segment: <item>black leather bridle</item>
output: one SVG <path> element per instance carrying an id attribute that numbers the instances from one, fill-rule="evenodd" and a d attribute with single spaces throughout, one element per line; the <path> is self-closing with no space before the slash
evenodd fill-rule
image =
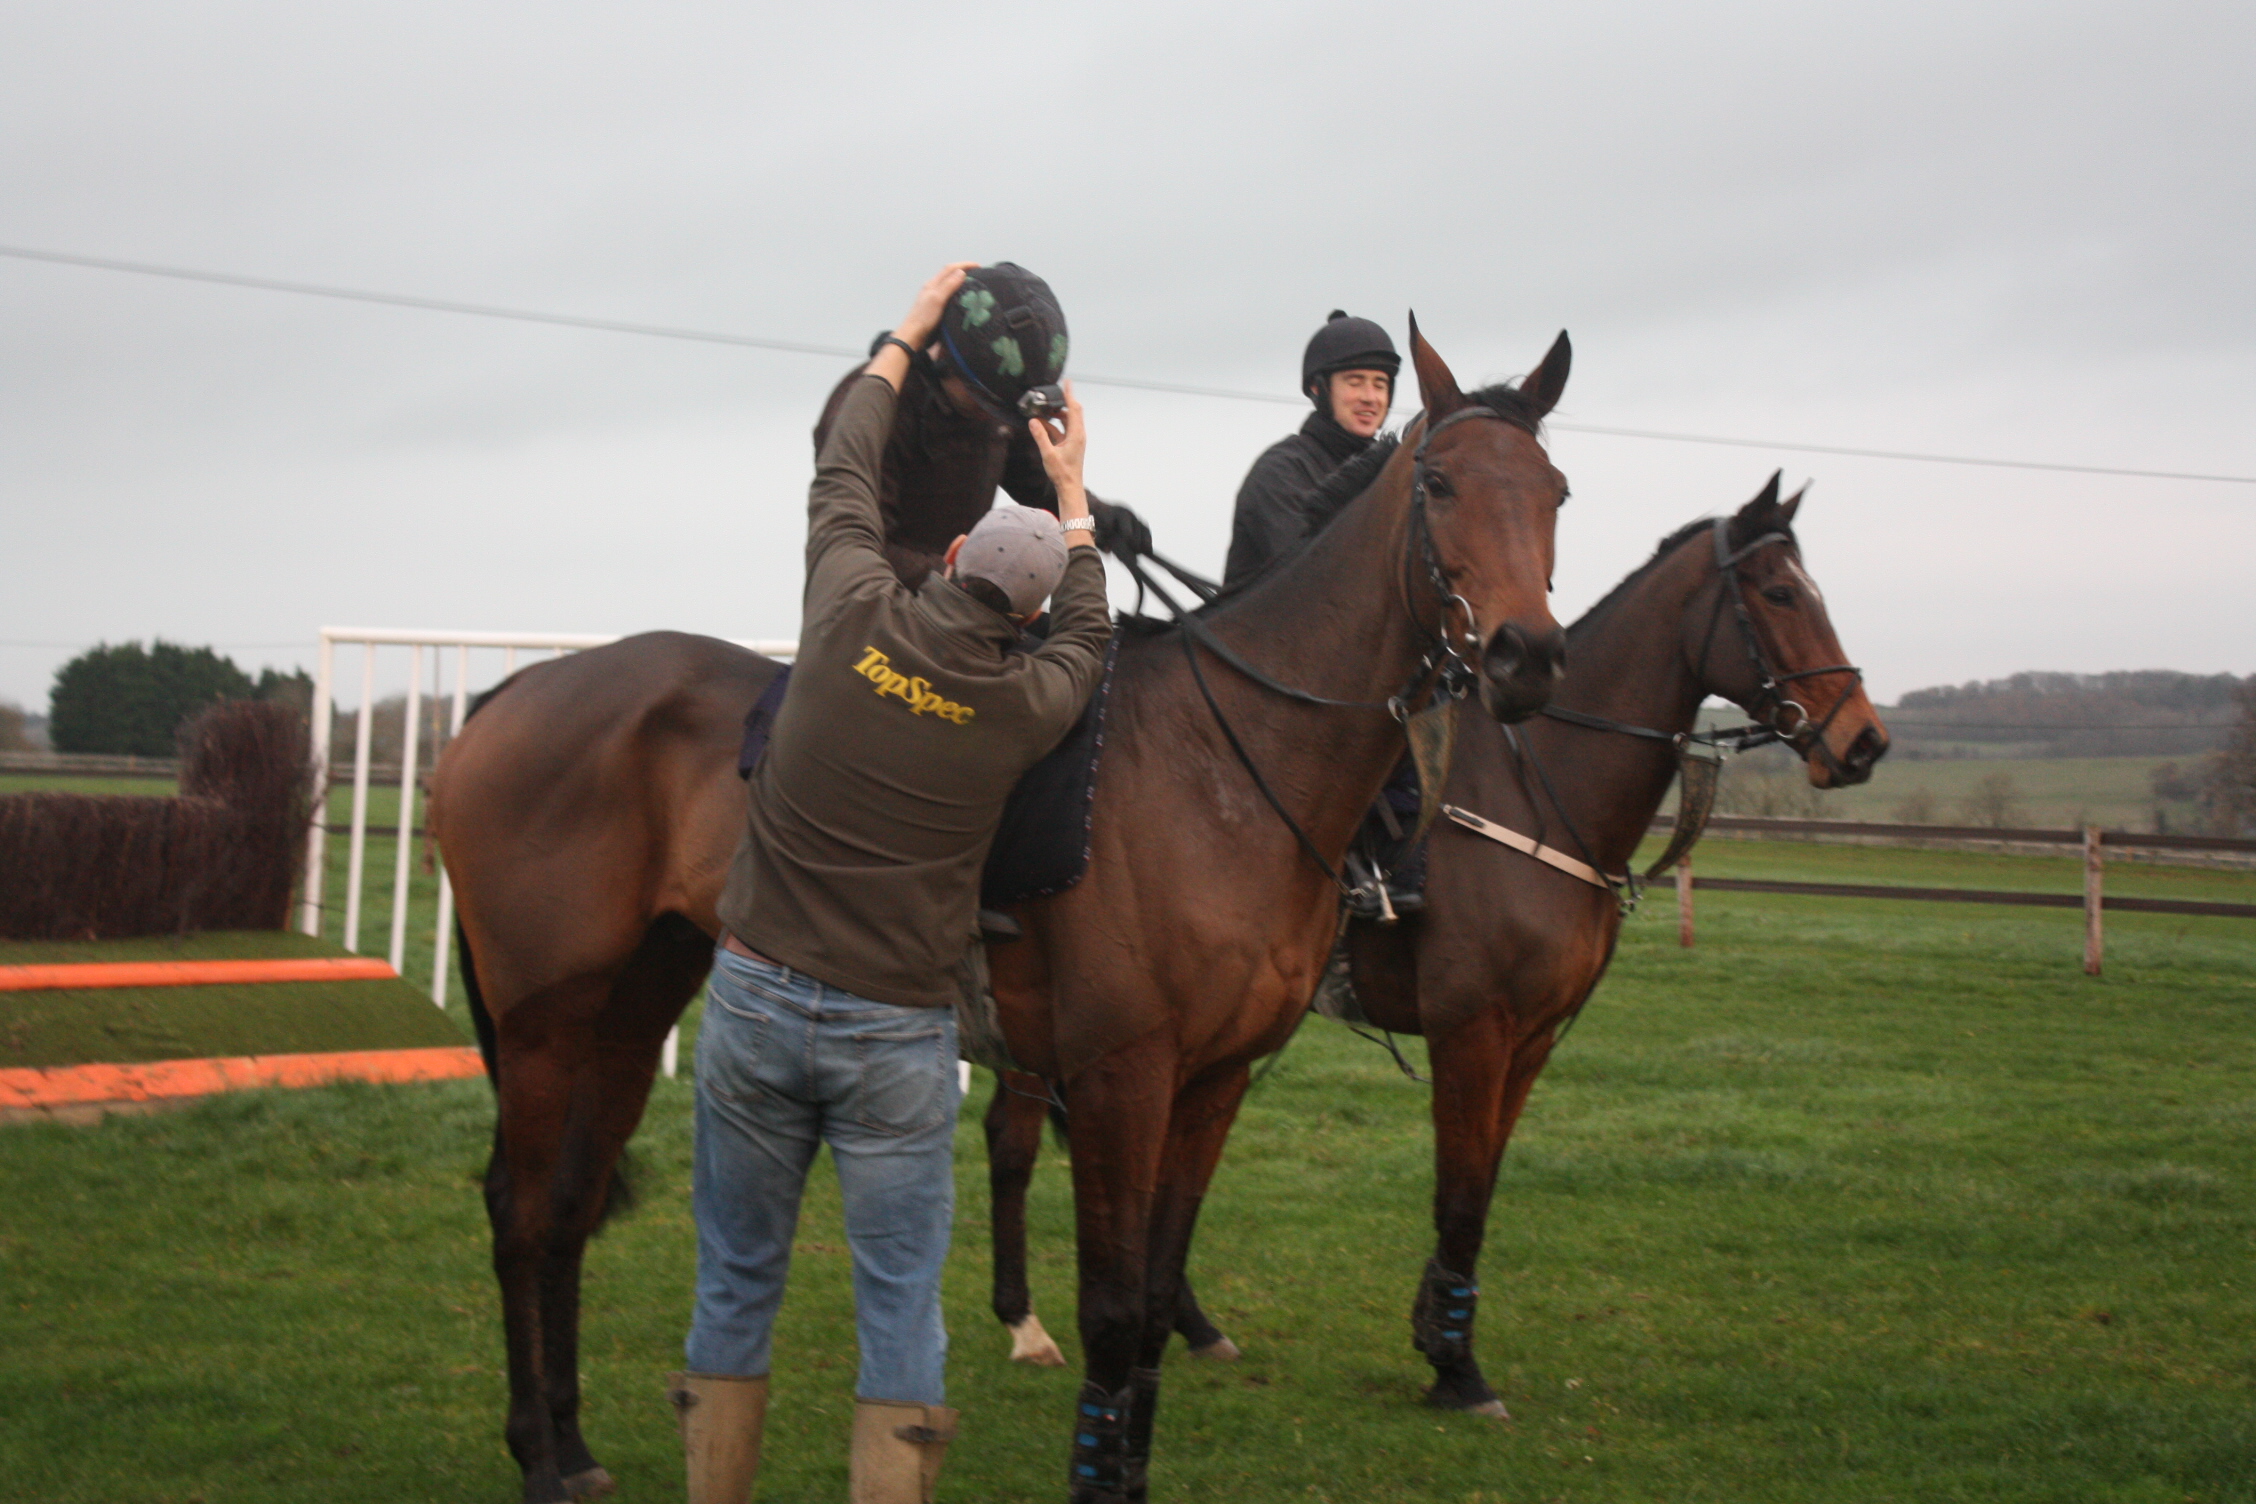
<path id="1" fill-rule="evenodd" d="M 1753 553 L 1772 544 L 1794 545 L 1790 534 L 1780 531 L 1766 532 L 1735 550 L 1730 548 L 1727 518 L 1716 518 L 1712 531 L 1715 567 L 1724 580 L 1703 641 L 1701 662 L 1705 663 L 1726 599 L 1732 608 L 1739 626 L 1741 639 L 1759 686 L 1753 702 L 1744 706 L 1760 725 L 1804 757 L 1815 754 L 1839 780 L 1846 781 L 1848 772 L 1827 746 L 1824 737 L 1862 679 L 1861 668 L 1843 662 L 1779 674 L 1766 651 L 1745 599 L 1748 584 L 1739 566 Z M 1831 674 L 1850 674 L 1852 683 L 1841 691 L 1822 721 L 1812 724 L 1805 706 L 1789 696 L 1785 686 L 1797 681 Z"/>
<path id="2" fill-rule="evenodd" d="M 1758 684 L 1756 695 L 1742 706 L 1755 720 L 1751 726 L 1674 734 L 1548 704 L 1541 713 L 1566 723 L 1663 742 L 1679 748 L 1697 743 L 1744 751 L 1780 742 L 1807 757 L 1813 750 L 1838 778 L 1847 771 L 1834 757 L 1822 739 L 1849 700 L 1849 691 L 1844 690 L 1822 721 L 1811 723 L 1806 708 L 1788 696 L 1784 686 L 1803 679 L 1838 673 L 1850 674 L 1859 685 L 1863 674 L 1858 666 L 1840 663 L 1778 674 L 1768 654 L 1744 597 L 1749 586 L 1739 566 L 1758 549 L 1777 543 L 1794 544 L 1791 534 L 1780 531 L 1765 533 L 1733 551 L 1728 541 L 1729 518 L 1716 518 L 1711 529 L 1715 566 L 1720 585 L 1696 662 L 1707 662 L 1726 603 L 1733 609 L 1743 646 Z"/>

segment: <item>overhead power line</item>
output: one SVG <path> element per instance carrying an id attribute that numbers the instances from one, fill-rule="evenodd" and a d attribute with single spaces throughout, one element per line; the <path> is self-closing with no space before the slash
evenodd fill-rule
<path id="1" fill-rule="evenodd" d="M 860 360 L 865 352 L 855 348 L 637 322 L 587 317 L 74 254 L 0 244 L 0 257 L 233 287 L 581 329 Z M 2117 467 L 1814 444 L 1778 440 L 1695 434 L 1560 421 L 1548 425 L 1556 430 L 1601 436 L 1937 464 L 2133 478 L 2256 485 L 2256 476 Z M 1077 384 L 1221 399 L 1298 406 L 1307 399 L 1298 396 L 1082 373 L 1073 378 Z"/>

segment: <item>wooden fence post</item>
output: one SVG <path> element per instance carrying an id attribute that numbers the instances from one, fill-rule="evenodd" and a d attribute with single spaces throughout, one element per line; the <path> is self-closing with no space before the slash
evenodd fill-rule
<path id="1" fill-rule="evenodd" d="M 1680 945 L 1684 948 L 1692 948 L 1694 944 L 1693 886 L 1691 857 L 1688 852 L 1677 864 L 1676 885 L 1680 926 Z"/>
<path id="2" fill-rule="evenodd" d="M 2084 832 L 2084 888 L 2085 938 L 2083 969 L 2088 976 L 2101 975 L 2103 944 L 2103 883 L 2102 832 L 2098 826 L 2086 826 Z"/>

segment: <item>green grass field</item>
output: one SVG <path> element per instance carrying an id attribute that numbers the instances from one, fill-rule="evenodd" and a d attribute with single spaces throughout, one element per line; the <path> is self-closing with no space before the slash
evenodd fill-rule
<path id="1" fill-rule="evenodd" d="M 1612 974 L 1540 1083 L 1505 1168 L 1485 1266 L 1481 1348 L 1516 1420 L 1502 1425 L 1425 1411 L 1406 1313 L 1429 1242 L 1426 1096 L 1371 1046 L 1315 1021 L 1246 1105 L 1192 1261 L 1208 1308 L 1248 1353 L 1232 1368 L 1168 1357 L 1154 1497 L 1255 1501 L 2256 1501 L 2256 1182 L 2256 928 L 2244 921 L 2126 916 L 2112 922 L 2108 975 L 2081 977 L 2075 913 L 1709 893 L 1700 899 L 1700 946 L 1680 951 L 1665 893 L 1630 925 Z M 0 1132 L 0 1498 L 47 1501 L 508 1500 L 516 1484 L 498 1433 L 503 1383 L 477 1178 L 491 1125 L 490 1093 L 470 1083 L 243 1095 L 85 1130 L 31 1124 Z M 679 1465 L 659 1376 L 677 1361 L 691 1278 L 686 1083 L 661 1083 L 637 1145 L 645 1202 L 590 1251 L 585 1356 L 590 1436 L 631 1500 L 678 1497 Z M 985 1181 L 975 1122 L 980 1085 L 959 1139 L 960 1236 L 949 1274 L 952 1401 L 966 1413 L 943 1500 L 1059 1500 L 1072 1374 L 1014 1368 L 986 1306 Z M 779 1340 L 765 1500 L 840 1499 L 853 1367 L 847 1267 L 833 1181 L 816 1173 Z M 1967 886 L 2007 886 L 1981 858 L 1712 843 L 1702 863 L 1865 861 L 1842 880 L 1925 880 L 1941 861 Z M 1071 1349 L 1071 1235 L 1062 1152 L 1049 1151 L 1032 1207 L 1037 1303 Z"/>

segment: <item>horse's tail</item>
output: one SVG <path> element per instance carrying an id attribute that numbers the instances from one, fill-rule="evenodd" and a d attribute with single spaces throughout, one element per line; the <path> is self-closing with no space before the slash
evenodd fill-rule
<path id="1" fill-rule="evenodd" d="M 460 960 L 460 971 L 477 1042 L 489 1082 L 498 1087 L 498 1061 L 495 1026 L 484 1001 L 476 973 L 474 957 L 464 928 L 458 916 L 454 925 Z"/>

